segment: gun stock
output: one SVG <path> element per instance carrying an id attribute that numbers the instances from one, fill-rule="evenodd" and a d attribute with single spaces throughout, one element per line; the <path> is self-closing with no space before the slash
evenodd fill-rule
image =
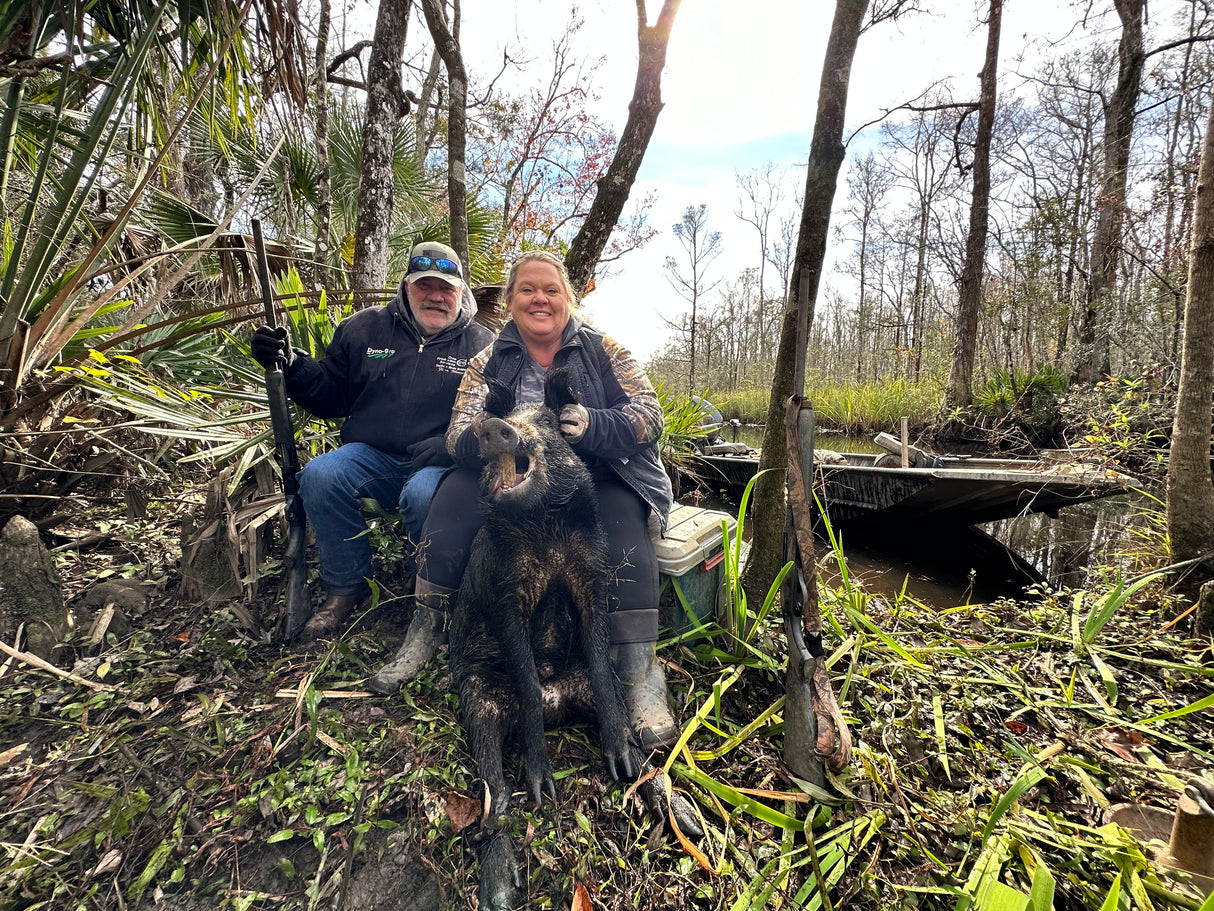
<path id="1" fill-rule="evenodd" d="M 286 606 L 280 627 L 283 640 L 290 641 L 297 636 L 312 614 L 307 591 L 307 573 L 305 547 L 306 535 L 306 514 L 299 494 L 298 473 L 300 469 L 295 441 L 294 427 L 289 408 L 282 365 L 277 363 L 266 369 L 265 380 L 272 428 L 281 466 L 288 533 L 283 559 L 287 582 Z M 259 219 L 252 219 L 252 225 L 265 318 L 268 325 L 277 327 L 266 249 Z"/>

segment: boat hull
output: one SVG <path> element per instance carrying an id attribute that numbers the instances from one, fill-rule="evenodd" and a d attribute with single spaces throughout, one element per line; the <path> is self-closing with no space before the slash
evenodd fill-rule
<path id="1" fill-rule="evenodd" d="M 814 490 L 833 523 L 884 522 L 903 524 L 910 522 L 928 522 L 938 525 L 972 525 L 1033 513 L 1056 515 L 1061 508 L 1129 491 L 1138 483 L 1131 477 L 1087 463 L 945 457 L 936 458 L 943 466 L 922 468 L 879 465 L 888 455 L 840 453 L 838 464 L 816 463 Z M 697 473 L 704 484 L 736 500 L 758 469 L 758 458 L 748 456 L 704 455 L 694 458 Z"/>

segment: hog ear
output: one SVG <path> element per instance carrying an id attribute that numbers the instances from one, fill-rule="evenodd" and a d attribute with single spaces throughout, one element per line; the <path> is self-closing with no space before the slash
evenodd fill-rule
<path id="1" fill-rule="evenodd" d="M 544 386 L 545 406 L 558 414 L 564 405 L 578 403 L 578 398 L 571 385 L 571 371 L 566 367 L 561 367 L 549 372 L 546 377 Z"/>
<path id="2" fill-rule="evenodd" d="M 515 395 L 513 389 L 508 385 L 493 377 L 487 378 L 488 388 L 484 408 L 489 413 L 501 418 L 506 417 L 515 407 Z"/>

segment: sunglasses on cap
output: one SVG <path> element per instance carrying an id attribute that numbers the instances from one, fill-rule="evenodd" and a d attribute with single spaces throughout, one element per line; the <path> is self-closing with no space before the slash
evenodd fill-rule
<path id="1" fill-rule="evenodd" d="M 460 266 L 454 261 L 444 258 L 433 258 L 429 256 L 422 255 L 411 258 L 409 265 L 408 275 L 416 272 L 435 271 L 459 278 L 461 274 Z"/>

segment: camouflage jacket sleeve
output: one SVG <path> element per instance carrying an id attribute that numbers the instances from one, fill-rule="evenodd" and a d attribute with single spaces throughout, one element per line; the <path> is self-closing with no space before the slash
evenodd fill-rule
<path id="1" fill-rule="evenodd" d="M 459 465 L 467 467 L 477 467 L 481 465 L 478 443 L 470 428 L 474 418 L 483 411 L 487 390 L 484 369 L 494 348 L 491 343 L 469 360 L 456 396 L 446 437 L 446 448 Z"/>
<path id="2" fill-rule="evenodd" d="M 662 408 L 648 376 L 628 350 L 610 337 L 603 336 L 602 341 L 608 364 L 608 374 L 601 379 L 608 397 L 605 408 L 590 409 L 591 419 L 585 435 L 575 446 L 576 450 L 603 458 L 630 458 L 649 446 L 656 445 L 660 439 L 664 424 Z"/>

